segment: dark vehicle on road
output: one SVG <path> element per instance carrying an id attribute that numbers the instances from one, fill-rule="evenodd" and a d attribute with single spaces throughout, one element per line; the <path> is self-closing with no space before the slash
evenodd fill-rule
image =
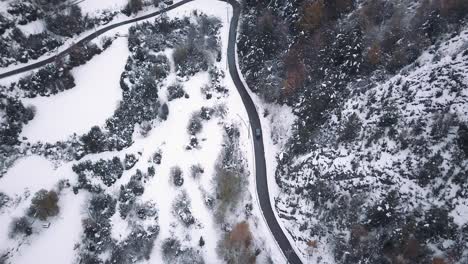
<path id="1" fill-rule="evenodd" d="M 261 138 L 261 132 L 260 128 L 256 128 L 255 131 L 255 136 L 257 139 Z"/>

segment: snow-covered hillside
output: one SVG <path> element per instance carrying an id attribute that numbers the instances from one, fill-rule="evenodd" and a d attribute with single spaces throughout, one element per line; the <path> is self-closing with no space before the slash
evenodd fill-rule
<path id="1" fill-rule="evenodd" d="M 169 12 L 162 17 L 115 29 L 77 53 L 85 54 L 87 59 L 82 61 L 72 54 L 59 64 L 46 66 L 56 77 L 50 78 L 40 70 L 3 81 L 2 136 L 10 140 L 2 146 L 2 172 L 0 179 L 0 263 L 234 263 L 254 262 L 261 263 L 281 263 L 283 259 L 263 219 L 254 194 L 252 140 L 247 116 L 240 97 L 226 69 L 226 50 L 232 7 L 221 1 L 198 0 Z M 85 2 L 79 3 L 84 11 L 102 8 Z M 24 114 L 16 116 L 8 109 L 17 109 Z"/>
<path id="2" fill-rule="evenodd" d="M 287 219 L 288 228 L 299 243 L 306 255 L 309 240 L 318 240 L 320 245 L 311 255 L 315 259 L 328 249 L 339 247 L 339 239 L 360 239 L 378 246 L 386 235 L 404 240 L 394 247 L 405 247 L 405 239 L 415 239 L 422 249 L 427 246 L 436 256 L 444 258 L 456 248 L 464 248 L 464 231 L 468 217 L 467 213 L 468 197 L 464 190 L 466 186 L 467 154 L 460 139 L 466 132 L 460 124 L 466 124 L 468 109 L 468 67 L 466 49 L 468 41 L 468 31 L 464 30 L 459 34 L 428 50 L 415 62 L 387 81 L 378 83 L 361 80 L 350 84 L 351 96 L 343 104 L 342 108 L 336 111 L 341 116 L 333 116 L 316 136 L 317 148 L 306 155 L 294 157 L 284 153 L 279 157 L 280 166 L 276 176 L 281 190 L 277 195 L 277 207 L 282 218 Z M 457 258 L 466 261 L 466 250 L 461 250 Z M 406 228 L 410 238 L 402 232 Z"/>
<path id="3" fill-rule="evenodd" d="M 278 216 L 304 258 L 311 263 L 467 263 L 468 250 L 466 177 L 468 169 L 467 89 L 468 85 L 468 37 L 467 33 L 468 5 L 467 1 L 377 0 L 343 1 L 276 0 L 272 1 L 245 1 L 238 47 L 240 66 L 247 84 L 258 96 L 257 104 L 264 109 L 263 126 L 271 130 L 270 138 L 285 138 L 266 147 L 268 164 L 274 174 L 275 182 L 270 183 Z M 292 125 L 280 117 L 291 112 Z"/>

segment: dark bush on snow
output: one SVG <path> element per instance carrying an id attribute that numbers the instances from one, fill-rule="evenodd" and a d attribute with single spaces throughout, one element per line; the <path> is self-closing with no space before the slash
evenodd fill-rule
<path id="1" fill-rule="evenodd" d="M 203 167 L 199 164 L 195 164 L 197 165 L 192 165 L 191 168 L 191 173 L 192 177 L 196 179 L 200 177 L 204 172 L 204 171 Z"/>
<path id="2" fill-rule="evenodd" d="M 458 132 L 458 136 L 459 138 L 458 140 L 459 148 L 466 154 L 464 155 L 468 156 L 468 128 L 466 125 L 462 124 L 463 125 L 460 125 Z"/>
<path id="3" fill-rule="evenodd" d="M 10 201 L 10 197 L 4 193 L 2 192 L 0 192 L 0 209 L 4 206 Z"/>
<path id="4" fill-rule="evenodd" d="M 31 205 L 29 208 L 28 213 L 29 216 L 37 218 L 43 221 L 52 216 L 56 216 L 59 212 L 59 208 L 58 203 L 59 199 L 58 194 L 54 191 L 49 191 L 42 189 L 35 193 L 34 197 L 32 198 Z"/>
<path id="5" fill-rule="evenodd" d="M 143 175 L 141 171 L 137 170 L 137 173 L 131 177 L 129 181 L 123 188 L 121 186 L 121 191 L 119 197 L 119 201 L 125 202 L 126 201 L 135 196 L 141 196 L 144 192 L 145 189 L 143 183 Z"/>
<path id="6" fill-rule="evenodd" d="M 163 256 L 166 261 L 174 261 L 174 258 L 180 254 L 181 254 L 182 250 L 181 244 L 179 240 L 176 238 L 168 238 L 164 240 L 164 241 L 161 248 L 162 250 Z"/>
<path id="7" fill-rule="evenodd" d="M 157 219 L 157 212 L 156 205 L 150 202 L 146 202 L 148 203 L 138 204 L 137 204 L 135 209 L 137 217 L 141 219 L 141 220 L 145 220 L 151 218 Z"/>
<path id="8" fill-rule="evenodd" d="M 16 86 L 25 92 L 27 97 L 46 96 L 56 94 L 62 91 L 70 89 L 74 87 L 75 83 L 74 79 L 72 75 L 68 69 L 62 65 L 51 63 L 40 69 L 35 73 L 19 80 Z"/>
<path id="9" fill-rule="evenodd" d="M 194 113 L 191 118 L 190 117 L 189 123 L 187 128 L 190 135 L 195 135 L 201 132 L 203 126 L 201 121 L 200 114 L 198 113 Z"/>
<path id="10" fill-rule="evenodd" d="M 99 153 L 104 151 L 107 150 L 106 137 L 105 133 L 103 133 L 99 126 L 93 126 L 89 132 L 81 137 L 80 140 L 82 141 L 85 153 Z"/>
<path id="11" fill-rule="evenodd" d="M 0 14 L 0 36 L 4 34 L 7 29 L 14 25 L 14 23 Z"/>
<path id="12" fill-rule="evenodd" d="M 124 162 L 124 166 L 125 170 L 129 170 L 129 169 L 133 168 L 134 165 L 138 162 L 138 158 L 133 154 L 126 154 L 125 157 Z"/>
<path id="13" fill-rule="evenodd" d="M 184 190 L 175 200 L 173 206 L 173 211 L 176 216 L 186 227 L 188 227 L 194 224 L 195 224 L 195 219 L 192 214 L 191 209 L 191 201 L 186 192 Z"/>
<path id="14" fill-rule="evenodd" d="M 33 230 L 31 224 L 30 220 L 26 217 L 24 216 L 22 217 L 13 219 L 12 223 L 11 224 L 9 236 L 12 238 L 16 237 L 18 235 L 23 235 L 27 236 L 31 235 Z"/>
<path id="15" fill-rule="evenodd" d="M 171 168 L 170 175 L 171 180 L 174 185 L 179 187 L 183 185 L 184 182 L 183 173 L 180 167 L 176 166 Z"/>
<path id="16" fill-rule="evenodd" d="M 124 9 L 122 11 L 125 15 L 129 16 L 138 12 L 139 11 L 141 11 L 143 7 L 143 3 L 142 0 L 128 0 L 128 2 Z"/>
<path id="17" fill-rule="evenodd" d="M 175 83 L 177 84 L 172 85 L 167 88 L 167 90 L 168 96 L 167 94 L 168 101 L 171 101 L 175 99 L 182 98 L 185 94 L 185 92 L 181 84 L 179 83 Z"/>
<path id="18" fill-rule="evenodd" d="M 176 68 L 178 75 L 183 76 L 191 76 L 200 71 L 204 71 L 208 70 L 209 62 L 206 55 L 199 49 L 192 46 L 186 45 L 181 45 L 176 47 L 173 53 L 173 57 Z"/>
<path id="19" fill-rule="evenodd" d="M 76 34 L 83 32 L 86 28 L 86 21 L 83 17 L 80 7 L 77 5 L 72 5 L 64 10 L 64 11 L 56 13 L 48 14 L 45 19 L 48 30 L 58 35 L 63 36 L 70 37 Z"/>
<path id="20" fill-rule="evenodd" d="M 93 195 L 89 203 L 88 210 L 89 215 L 94 219 L 97 219 L 104 218 L 108 219 L 114 215 L 116 211 L 116 203 L 117 201 L 108 194 L 97 194 Z"/>
<path id="21" fill-rule="evenodd" d="M 148 166 L 147 172 L 148 176 L 152 177 L 154 176 L 156 172 L 154 166 L 150 166 L 149 168 Z"/>
<path id="22" fill-rule="evenodd" d="M 12 146 L 18 143 L 18 137 L 22 130 L 24 124 L 28 124 L 27 123 L 34 118 L 34 112 L 32 108 L 25 108 L 21 101 L 15 98 L 5 96 L 0 93 L 0 111 L 4 113 L 3 121 L 0 125 L 0 142 L 5 145 Z"/>
<path id="23" fill-rule="evenodd" d="M 358 116 L 354 113 L 351 116 L 345 120 L 345 123 L 339 133 L 339 140 L 344 141 L 350 141 L 354 139 L 358 136 L 361 129 L 362 122 L 361 121 Z"/>
<path id="24" fill-rule="evenodd" d="M 192 264 L 204 264 L 205 262 L 199 251 L 192 248 L 183 248 L 179 240 L 175 238 L 168 238 L 163 242 L 162 247 L 163 259 L 168 263 Z"/>
<path id="25" fill-rule="evenodd" d="M 144 191 L 143 178 L 144 176 L 140 170 L 137 170 L 136 174 L 131 177 L 129 182 L 124 186 L 123 184 L 120 188 L 119 199 L 120 204 L 119 205 L 119 211 L 121 218 L 125 219 L 132 211 L 132 210 L 136 210 L 135 205 L 136 201 L 136 197 L 143 195 Z"/>
<path id="26" fill-rule="evenodd" d="M 40 17 L 40 12 L 36 6 L 29 2 L 25 1 L 23 2 L 11 2 L 7 9 L 7 12 L 17 18 L 18 24 L 23 25 L 36 20 Z"/>
<path id="27" fill-rule="evenodd" d="M 163 120 L 167 120 L 167 118 L 169 114 L 169 109 L 167 103 L 163 103 L 159 112 L 159 117 Z"/>
<path id="28" fill-rule="evenodd" d="M 200 111 L 200 117 L 204 120 L 210 120 L 214 112 L 214 109 L 206 107 L 202 107 Z"/>
<path id="29" fill-rule="evenodd" d="M 2 41 L 9 41 L 7 46 L 0 52 L 6 57 L 10 57 L 15 59 L 22 63 L 26 63 L 30 59 L 36 59 L 47 52 L 52 50 L 61 45 L 60 41 L 54 38 L 46 32 L 44 32 L 37 34 L 32 34 L 26 37 L 23 32 L 18 28 L 14 27 L 11 32 L 9 36 Z"/>
<path id="30" fill-rule="evenodd" d="M 108 263 L 117 264 L 132 264 L 139 261 L 144 260 L 150 260 L 150 255 L 154 246 L 154 241 L 157 237 L 159 233 L 159 226 L 150 226 L 147 231 L 142 228 L 144 227 L 137 226 L 128 236 L 125 240 L 120 243 L 112 250 L 110 259 Z"/>
<path id="31" fill-rule="evenodd" d="M 148 122 L 158 117 L 160 107 L 160 103 L 158 99 L 158 82 L 167 75 L 167 70 L 168 66 L 166 57 L 162 56 L 155 56 L 144 52 L 141 57 L 137 58 L 137 54 L 135 52 L 132 57 L 128 59 L 126 70 L 121 77 L 121 87 L 123 91 L 123 99 L 113 116 L 106 121 L 106 127 L 109 131 L 110 135 L 109 141 L 111 149 L 121 149 L 132 144 L 132 137 L 136 124 L 141 124 L 148 120 Z"/>
<path id="32" fill-rule="evenodd" d="M 99 253 L 104 251 L 109 248 L 112 243 L 111 232 L 112 226 L 109 219 L 102 217 L 97 219 L 89 218 L 85 219 L 82 223 L 84 231 L 84 237 L 82 243 L 84 248 L 89 251 Z"/>
<path id="33" fill-rule="evenodd" d="M 89 61 L 96 55 L 101 53 L 102 51 L 96 44 L 92 43 L 88 43 L 84 45 L 79 45 L 75 47 L 70 51 L 69 56 L 69 60 L 67 64 L 70 67 L 74 67 L 85 64 L 85 63 Z M 113 41 L 110 41 L 110 42 L 109 46 L 112 42 Z"/>
<path id="34" fill-rule="evenodd" d="M 81 253 L 79 257 L 80 257 L 79 263 L 82 264 L 102 264 L 104 263 L 96 254 L 89 252 L 90 253 L 86 252 L 85 253 Z"/>
<path id="35" fill-rule="evenodd" d="M 94 163 L 90 161 L 86 161 L 75 165 L 72 168 L 74 172 L 84 179 L 84 182 L 80 180 L 79 183 L 79 187 L 89 190 L 93 187 L 86 181 L 86 175 L 91 172 L 94 177 L 99 177 L 105 185 L 109 187 L 114 184 L 117 180 L 121 178 L 124 170 L 122 163 L 118 157 L 115 157 L 111 160 L 105 160 L 101 159 Z"/>
<path id="36" fill-rule="evenodd" d="M 159 165 L 160 163 L 161 165 L 162 156 L 162 152 L 159 150 L 157 151 L 153 154 L 153 161 L 154 163 Z"/>

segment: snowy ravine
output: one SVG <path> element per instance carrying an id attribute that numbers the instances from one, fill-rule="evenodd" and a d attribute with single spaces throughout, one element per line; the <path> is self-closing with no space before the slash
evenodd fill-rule
<path id="1" fill-rule="evenodd" d="M 83 152 L 78 140 L 96 126 L 107 132 L 109 120 L 126 99 L 122 83 L 136 89 L 130 81 L 120 76 L 131 57 L 135 60 L 137 52 L 128 51 L 128 25 L 105 33 L 111 37 L 118 35 L 110 47 L 84 64 L 71 70 L 77 86 L 49 97 L 19 98 L 25 106 L 34 106 L 36 116 L 22 128 L 19 157 L 0 179 L 0 263 L 90 263 L 92 252 L 107 264 L 118 259 L 117 252 L 143 233 L 135 233 L 138 228 L 144 230 L 142 240 L 154 234 L 155 238 L 148 251 L 143 253 L 134 248 L 127 254 L 139 263 L 221 263 L 231 258 L 253 257 L 257 263 L 283 263 L 283 258 L 264 222 L 255 197 L 253 152 L 247 113 L 226 68 L 226 53 L 230 18 L 232 14 L 231 6 L 221 1 L 197 0 L 166 13 L 169 20 L 186 17 L 190 23 L 199 23 L 201 13 L 218 19 L 219 58 L 213 57 L 209 68 L 217 70 L 216 81 L 209 70 L 200 70 L 192 75 L 181 75 L 173 58 L 178 47 L 165 43 L 160 51 L 149 51 L 149 55 L 167 59 L 168 75 L 156 82 L 158 99 L 153 106 L 166 104 L 168 113 L 162 118 L 161 110 L 153 119 L 136 124 L 129 145 L 121 149 L 107 146 L 103 151 L 88 150 L 75 161 L 72 151 Z M 96 164 L 118 158 L 120 174 L 109 183 L 96 171 L 84 170 L 83 174 L 92 188 L 84 187 L 78 167 L 84 164 Z M 139 193 L 126 216 L 122 216 L 124 188 Z M 90 238 L 90 221 L 96 221 L 109 213 L 109 227 L 102 227 Z M 228 179 L 232 173 L 237 181 L 234 190 L 223 188 L 219 181 Z M 47 207 L 45 220 L 40 218 L 41 211 L 31 212 L 32 205 L 40 200 L 38 207 Z M 191 123 L 201 114 L 200 127 L 192 132 Z M 234 198 L 237 202 L 217 202 L 226 193 Z M 182 95 L 174 97 L 172 89 L 176 85 L 183 87 Z M 45 200 L 35 195 L 42 189 L 49 191 Z M 92 12 L 94 6 L 86 7 L 86 1 L 80 4 L 85 12 Z M 51 208 L 57 193 L 59 212 Z M 99 253 L 99 247 L 105 244 L 113 245 Z M 141 185 L 144 191 L 136 190 L 131 184 Z M 174 179 L 175 173 L 183 178 L 182 183 Z M 105 242 L 102 230 L 108 232 Z M 17 221 L 25 217 L 27 223 Z M 214 82 L 217 88 L 210 87 Z"/>

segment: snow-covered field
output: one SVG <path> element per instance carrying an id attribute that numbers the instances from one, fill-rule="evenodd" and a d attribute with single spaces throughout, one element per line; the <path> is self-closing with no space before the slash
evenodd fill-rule
<path id="1" fill-rule="evenodd" d="M 219 241 L 223 239 L 225 231 L 215 222 L 212 209 L 206 206 L 206 194 L 215 192 L 214 181 L 216 174 L 215 168 L 224 147 L 224 127 L 231 124 L 239 128 L 240 151 L 246 160 L 247 189 L 240 207 L 228 214 L 228 220 L 232 224 L 244 221 L 244 204 L 253 203 L 252 215 L 247 220 L 253 235 L 253 242 L 261 254 L 257 257 L 258 264 L 271 259 L 274 263 L 283 263 L 284 259 L 261 215 L 260 209 L 256 201 L 253 152 L 248 117 L 238 93 L 227 71 L 219 83 L 228 89 L 227 95 L 217 95 L 208 100 L 202 89 L 209 81 L 209 72 L 202 71 L 188 78 L 177 77 L 172 56 L 173 48 L 168 48 L 162 53 L 169 57 L 171 69 L 158 92 L 160 100 L 167 103 L 169 112 L 167 120 L 156 120 L 151 123 L 151 129 L 147 134 L 137 125 L 131 146 L 120 151 L 111 151 L 88 155 L 77 161 L 48 160 L 38 155 L 25 156 L 17 160 L 0 180 L 0 190 L 10 198 L 0 210 L 0 263 L 6 255 L 5 263 L 76 263 L 79 245 L 83 234 L 82 222 L 89 214 L 87 208 L 90 196 L 86 190 L 80 190 L 76 196 L 70 187 L 63 187 L 64 180 L 73 186 L 77 181 L 77 175 L 72 170 L 73 165 L 89 160 L 110 159 L 115 156 L 123 160 L 127 154 L 134 154 L 138 160 L 132 168 L 124 171 L 122 177 L 104 191 L 117 197 L 121 189 L 138 170 L 145 172 L 151 165 L 155 167 L 155 176 L 144 181 L 145 192 L 137 201 L 155 203 L 160 230 L 150 257 L 145 263 L 165 263 L 161 247 L 167 238 L 179 238 L 183 248 L 197 248 L 201 236 L 205 242 L 200 251 L 206 263 L 223 263 L 218 253 Z M 34 106 L 37 115 L 23 129 L 21 137 L 27 137 L 23 142 L 35 143 L 39 141 L 53 144 L 57 141 L 65 141 L 75 134 L 84 135 L 93 125 L 103 126 L 107 118 L 111 117 L 122 99 L 122 92 L 119 85 L 120 78 L 129 54 L 126 37 L 116 39 L 108 49 L 85 64 L 71 70 L 76 82 L 76 87 L 53 96 L 22 99 L 24 104 Z M 10 237 L 11 222 L 14 217 L 22 217 L 27 212 L 33 196 L 40 189 L 58 189 L 60 212 L 46 221 L 37 220 L 33 225 L 33 232 L 30 236 Z M 216 17 L 221 21 L 220 37 L 222 56 L 215 64 L 219 69 L 226 70 L 226 54 L 229 24 L 232 13 L 231 6 L 221 1 L 197 0 L 168 12 L 169 18 L 179 18 L 190 15 L 194 10 Z M 191 139 L 186 128 L 194 112 L 200 111 L 201 107 L 223 108 L 226 112 L 203 123 L 203 128 L 197 136 L 199 143 L 197 148 L 187 149 Z M 173 201 L 186 192 L 193 216 L 197 221 L 188 228 L 181 224 L 174 212 Z M 291 120 L 288 109 L 270 108 L 271 115 L 278 121 L 285 121 L 282 126 L 270 128 L 278 131 L 276 141 L 282 145 Z M 113 239 L 120 241 L 130 233 L 132 223 L 122 219 L 116 214 L 111 218 Z M 123 4 L 115 1 L 104 1 L 96 3 L 86 0 L 79 5 L 87 12 Z M 179 81 L 183 86 L 187 96 L 171 101 L 167 100 L 167 87 Z M 184 176 L 184 184 L 180 187 L 175 187 L 170 178 L 171 170 L 178 165 Z M 204 171 L 199 178 L 191 178 L 191 167 L 200 164 Z M 116 34 L 125 35 L 130 25 L 108 32 L 109 37 Z M 161 164 L 155 165 L 153 158 L 156 151 L 161 153 Z"/>
<path id="2" fill-rule="evenodd" d="M 119 85 L 120 75 L 124 68 L 128 54 L 127 41 L 125 38 L 117 38 L 108 50 L 97 56 L 91 61 L 85 65 L 73 69 L 72 73 L 76 80 L 76 86 L 72 89 L 51 97 L 39 97 L 32 99 L 23 99 L 24 105 L 32 105 L 36 110 L 36 117 L 23 129 L 22 136 L 27 137 L 29 141 L 33 142 L 38 141 L 53 143 L 57 141 L 65 140 L 74 133 L 80 135 L 88 131 L 93 125 L 102 125 L 108 117 L 112 115 L 116 107 L 118 102 L 122 97 Z M 120 28 L 120 32 L 125 31 Z"/>

